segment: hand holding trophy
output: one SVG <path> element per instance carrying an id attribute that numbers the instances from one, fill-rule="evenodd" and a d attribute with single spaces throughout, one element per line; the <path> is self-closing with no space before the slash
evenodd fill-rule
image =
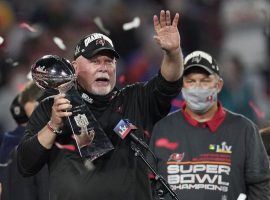
<path id="1" fill-rule="evenodd" d="M 71 110 L 72 114 L 68 119 L 68 121 L 78 148 L 80 155 L 85 158 L 89 158 L 91 161 L 113 149 L 113 145 L 92 113 L 90 109 L 89 109 L 76 88 L 76 78 L 75 71 L 71 63 L 67 60 L 58 56 L 54 55 L 46 55 L 37 60 L 31 67 L 31 73 L 36 85 L 43 89 L 48 90 L 55 90 L 66 94 L 66 98 L 71 102 L 72 108 Z"/>

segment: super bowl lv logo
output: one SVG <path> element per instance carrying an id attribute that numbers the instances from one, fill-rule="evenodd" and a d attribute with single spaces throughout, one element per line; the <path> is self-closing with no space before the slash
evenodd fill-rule
<path id="1" fill-rule="evenodd" d="M 209 146 L 209 150 L 216 151 L 214 152 L 221 153 L 227 153 L 231 154 L 232 152 L 232 146 L 229 146 L 225 143 L 227 142 L 222 142 L 221 145 L 210 144 Z"/>

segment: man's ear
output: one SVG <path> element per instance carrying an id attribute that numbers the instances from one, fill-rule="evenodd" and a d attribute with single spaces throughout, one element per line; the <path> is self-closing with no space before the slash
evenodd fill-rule
<path id="1" fill-rule="evenodd" d="M 73 62 L 72 60 L 72 65 L 74 68 L 76 76 L 78 74 L 77 71 L 78 71 L 77 68 L 78 64 L 76 60 L 74 60 Z"/>
<path id="2" fill-rule="evenodd" d="M 219 77 L 218 84 L 217 82 L 218 89 L 218 93 L 222 90 L 223 86 L 224 83 L 222 78 Z"/>

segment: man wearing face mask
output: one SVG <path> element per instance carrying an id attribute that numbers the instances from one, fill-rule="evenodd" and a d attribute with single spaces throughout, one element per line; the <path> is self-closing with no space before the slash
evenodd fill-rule
<path id="1" fill-rule="evenodd" d="M 212 199 L 219 200 L 241 200 L 245 199 L 252 200 L 263 200 L 270 199 L 270 174 L 268 158 L 256 125 L 251 121 L 242 115 L 230 111 L 224 108 L 218 100 L 217 95 L 221 90 L 224 82 L 220 76 L 219 67 L 214 59 L 207 53 L 200 51 L 196 51 L 186 56 L 184 63 L 183 85 L 182 94 L 184 101 L 183 108 L 169 115 L 161 120 L 155 125 L 150 145 L 157 157 L 156 165 L 157 169 L 168 182 L 171 188 L 176 192 L 180 199 L 185 200 L 195 199 L 200 200 Z"/>

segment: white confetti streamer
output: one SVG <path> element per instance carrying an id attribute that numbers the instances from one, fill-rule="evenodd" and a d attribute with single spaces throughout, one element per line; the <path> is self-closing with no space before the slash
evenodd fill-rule
<path id="1" fill-rule="evenodd" d="M 108 35 L 110 34 L 110 31 L 105 28 L 102 21 L 100 17 L 96 17 L 95 19 L 94 17 L 94 22 L 100 30 L 104 32 L 107 36 Z"/>
<path id="2" fill-rule="evenodd" d="M 15 67 L 19 65 L 19 62 L 13 62 L 12 65 L 13 66 Z"/>
<path id="3" fill-rule="evenodd" d="M 28 76 L 26 76 L 29 81 L 34 80 L 32 79 L 32 75 L 31 71 L 26 75 Z"/>
<path id="4" fill-rule="evenodd" d="M 127 23 L 123 24 L 123 30 L 127 31 L 128 30 L 135 28 L 138 28 L 140 25 L 140 18 L 139 17 L 135 17 L 132 21 Z"/>
<path id="5" fill-rule="evenodd" d="M 54 37 L 53 40 L 56 45 L 62 50 L 66 50 L 66 47 L 62 39 L 58 37 Z"/>
<path id="6" fill-rule="evenodd" d="M 37 32 L 37 30 L 33 27 L 27 23 L 26 22 L 22 22 L 22 24 L 21 22 L 19 26 L 21 27 L 21 28 L 29 30 L 31 32 Z"/>
<path id="7" fill-rule="evenodd" d="M 4 38 L 0 36 L 0 45 L 4 42 Z"/>
<path id="8" fill-rule="evenodd" d="M 5 61 L 5 62 L 14 67 L 18 66 L 19 64 L 19 62 L 15 61 L 11 58 L 7 58 Z"/>

